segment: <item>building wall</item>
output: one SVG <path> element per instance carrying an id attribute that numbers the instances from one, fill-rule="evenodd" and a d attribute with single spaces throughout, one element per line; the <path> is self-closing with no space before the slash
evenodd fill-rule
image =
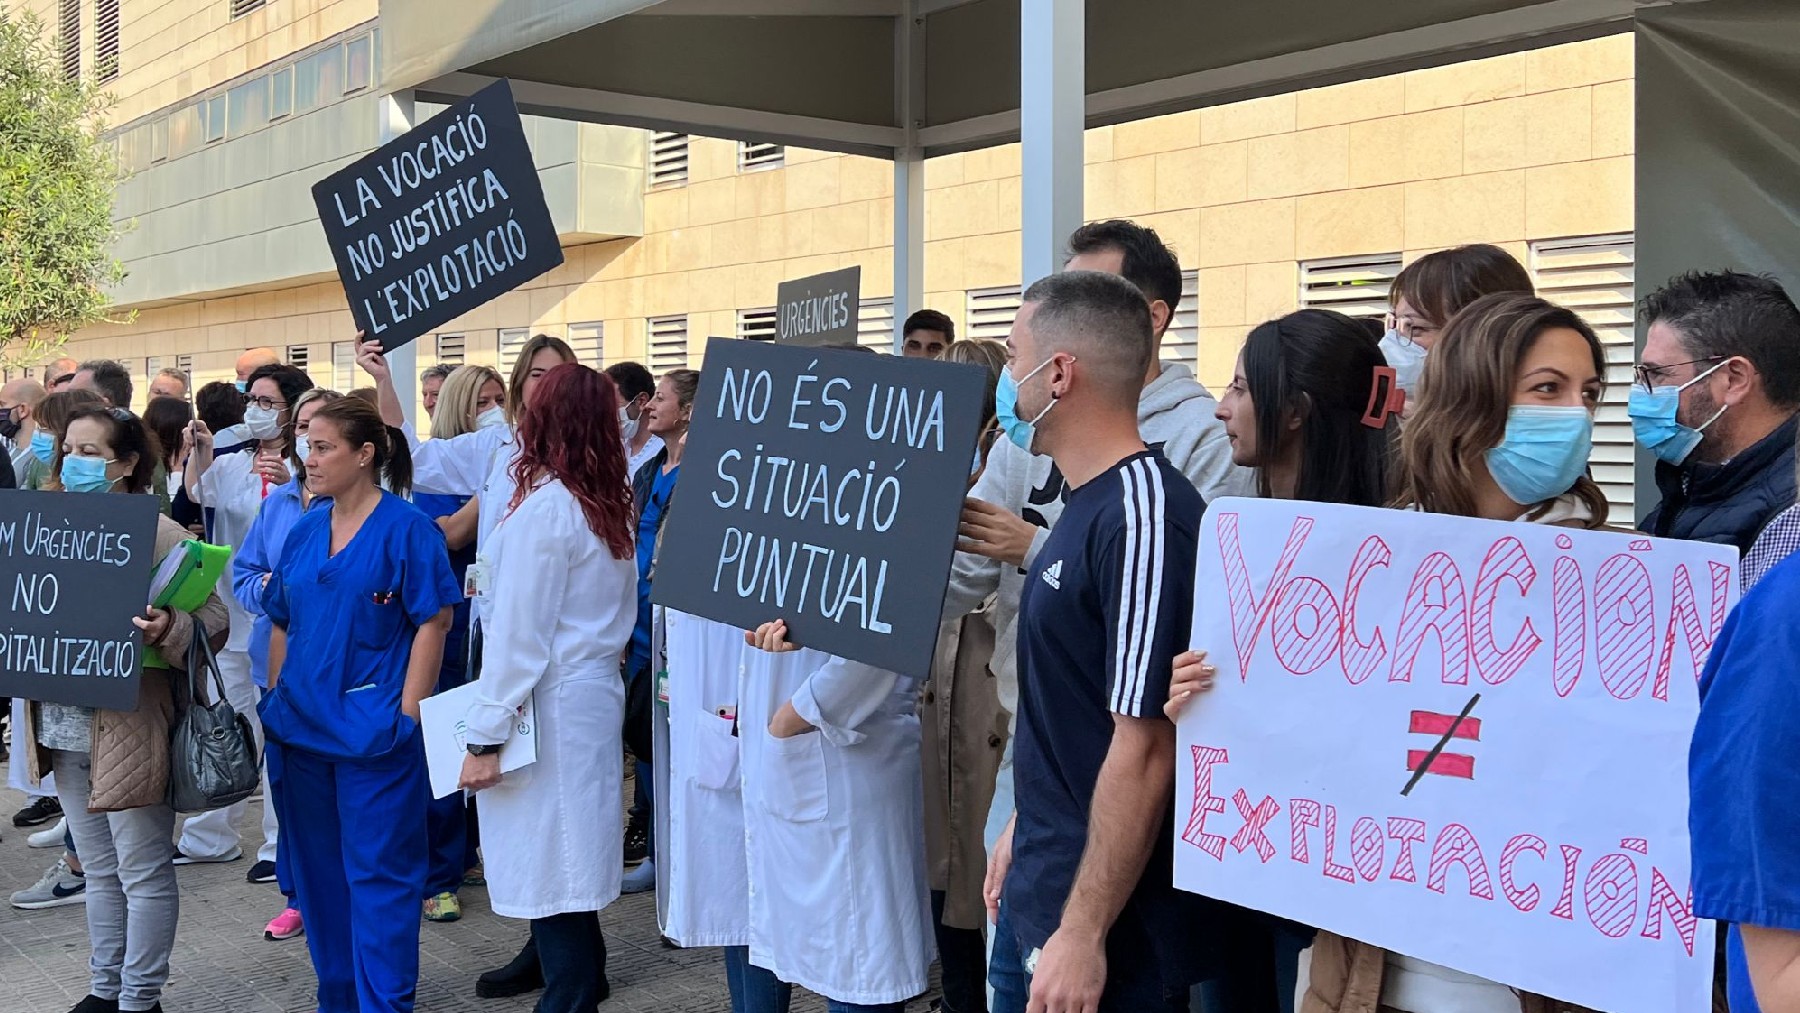
<path id="1" fill-rule="evenodd" d="M 1196 372 L 1215 389 L 1223 386 L 1247 327 L 1300 305 L 1302 264 L 1322 258 L 1420 252 L 1471 241 L 1497 242 L 1527 261 L 1533 241 L 1630 233 L 1633 226 L 1632 37 L 1628 34 L 1095 129 L 1087 133 L 1086 216 L 1130 216 L 1155 227 L 1198 274 Z M 706 336 L 736 334 L 738 311 L 771 306 L 781 279 L 860 263 L 866 301 L 892 294 L 892 168 L 880 160 L 788 149 L 782 168 L 740 171 L 734 142 L 692 138 L 686 184 L 653 189 L 643 196 L 644 237 L 569 247 L 566 265 L 443 329 L 464 337 L 469 361 L 494 361 L 503 327 L 566 333 L 572 325 L 603 324 L 605 362 L 645 358 L 649 319 L 686 314 L 691 361 L 698 364 Z M 337 284 L 325 282 L 140 311 L 129 324 L 88 328 L 73 338 L 70 354 L 135 360 L 191 355 L 200 380 L 226 378 L 237 351 L 252 345 L 306 345 L 317 377 L 331 384 L 331 343 L 350 339 L 351 319 Z M 969 292 L 1019 282 L 1019 151 L 1014 145 L 932 159 L 926 166 L 926 304 L 966 321 Z M 434 361 L 433 341 L 420 340 L 420 367 Z"/>

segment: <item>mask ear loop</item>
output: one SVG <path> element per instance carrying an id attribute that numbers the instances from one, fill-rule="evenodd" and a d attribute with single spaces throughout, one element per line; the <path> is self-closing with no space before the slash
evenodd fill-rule
<path id="1" fill-rule="evenodd" d="M 1376 429 L 1384 429 L 1389 418 L 1402 412 L 1406 401 L 1405 392 L 1398 386 L 1396 370 L 1391 366 L 1374 366 L 1368 405 L 1360 421 L 1366 426 Z"/>

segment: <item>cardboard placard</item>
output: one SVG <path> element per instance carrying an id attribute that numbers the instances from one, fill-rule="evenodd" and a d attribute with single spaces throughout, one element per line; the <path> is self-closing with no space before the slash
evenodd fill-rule
<path id="1" fill-rule="evenodd" d="M 661 539 L 652 592 L 653 602 L 748 629 L 777 618 L 786 620 L 793 643 L 912 676 L 928 675 L 985 393 L 986 373 L 978 367 L 833 349 L 815 349 L 715 338 L 709 342 L 681 469 Z"/>
<path id="2" fill-rule="evenodd" d="M 857 343 L 860 300 L 860 265 L 780 283 L 778 287 L 776 340 L 779 344 L 814 346 Z"/>
<path id="3" fill-rule="evenodd" d="M 414 129 L 313 185 L 312 194 L 357 326 L 389 352 L 563 263 L 563 255 L 507 80 L 501 80 L 427 120 Z"/>
<path id="4" fill-rule="evenodd" d="M 1690 907 L 1687 755 L 1698 706 L 1697 677 L 1737 595 L 1736 554 L 1730 547 L 1606 532 L 1294 501 L 1225 499 L 1210 506 L 1200 537 L 1194 643 L 1218 669 L 1214 689 L 1193 699 L 1180 721 L 1175 815 L 1176 885 L 1529 991 L 1612 1013 L 1681 1013 L 1708 1008 L 1713 968 L 1711 926 L 1698 924 Z"/>
<path id="5" fill-rule="evenodd" d="M 130 620 L 145 613 L 153 565 L 158 512 L 157 498 L 148 495 L 90 494 L 0 490 L 0 593 L 10 605 L 0 626 L 0 696 L 127 711 L 137 706 L 141 668 L 141 634 Z"/>

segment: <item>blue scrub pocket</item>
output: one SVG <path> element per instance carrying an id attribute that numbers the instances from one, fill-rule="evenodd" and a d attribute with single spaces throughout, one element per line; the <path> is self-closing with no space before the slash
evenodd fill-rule
<path id="1" fill-rule="evenodd" d="M 352 634 L 359 648 L 384 654 L 393 649 L 397 638 L 402 635 L 407 624 L 404 608 L 397 591 L 377 589 L 360 595 L 353 612 L 354 629 Z"/>

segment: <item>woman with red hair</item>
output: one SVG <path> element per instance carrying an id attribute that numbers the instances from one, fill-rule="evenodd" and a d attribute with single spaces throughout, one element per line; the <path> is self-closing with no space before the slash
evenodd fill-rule
<path id="1" fill-rule="evenodd" d="M 618 897 L 623 863 L 620 809 L 624 692 L 617 665 L 631 635 L 637 613 L 632 494 L 620 448 L 617 390 L 609 377 L 571 362 L 546 372 L 518 431 L 518 455 L 510 470 L 514 490 L 484 554 L 496 564 L 481 593 L 488 599 L 477 698 L 468 711 L 462 786 L 478 791 L 483 853 L 491 907 L 502 916 L 529 919 L 545 986 L 538 1013 L 589 1013 L 608 995 L 598 911 Z M 502 778 L 498 750 L 513 734 L 519 709 L 534 700 L 536 762 Z"/>

